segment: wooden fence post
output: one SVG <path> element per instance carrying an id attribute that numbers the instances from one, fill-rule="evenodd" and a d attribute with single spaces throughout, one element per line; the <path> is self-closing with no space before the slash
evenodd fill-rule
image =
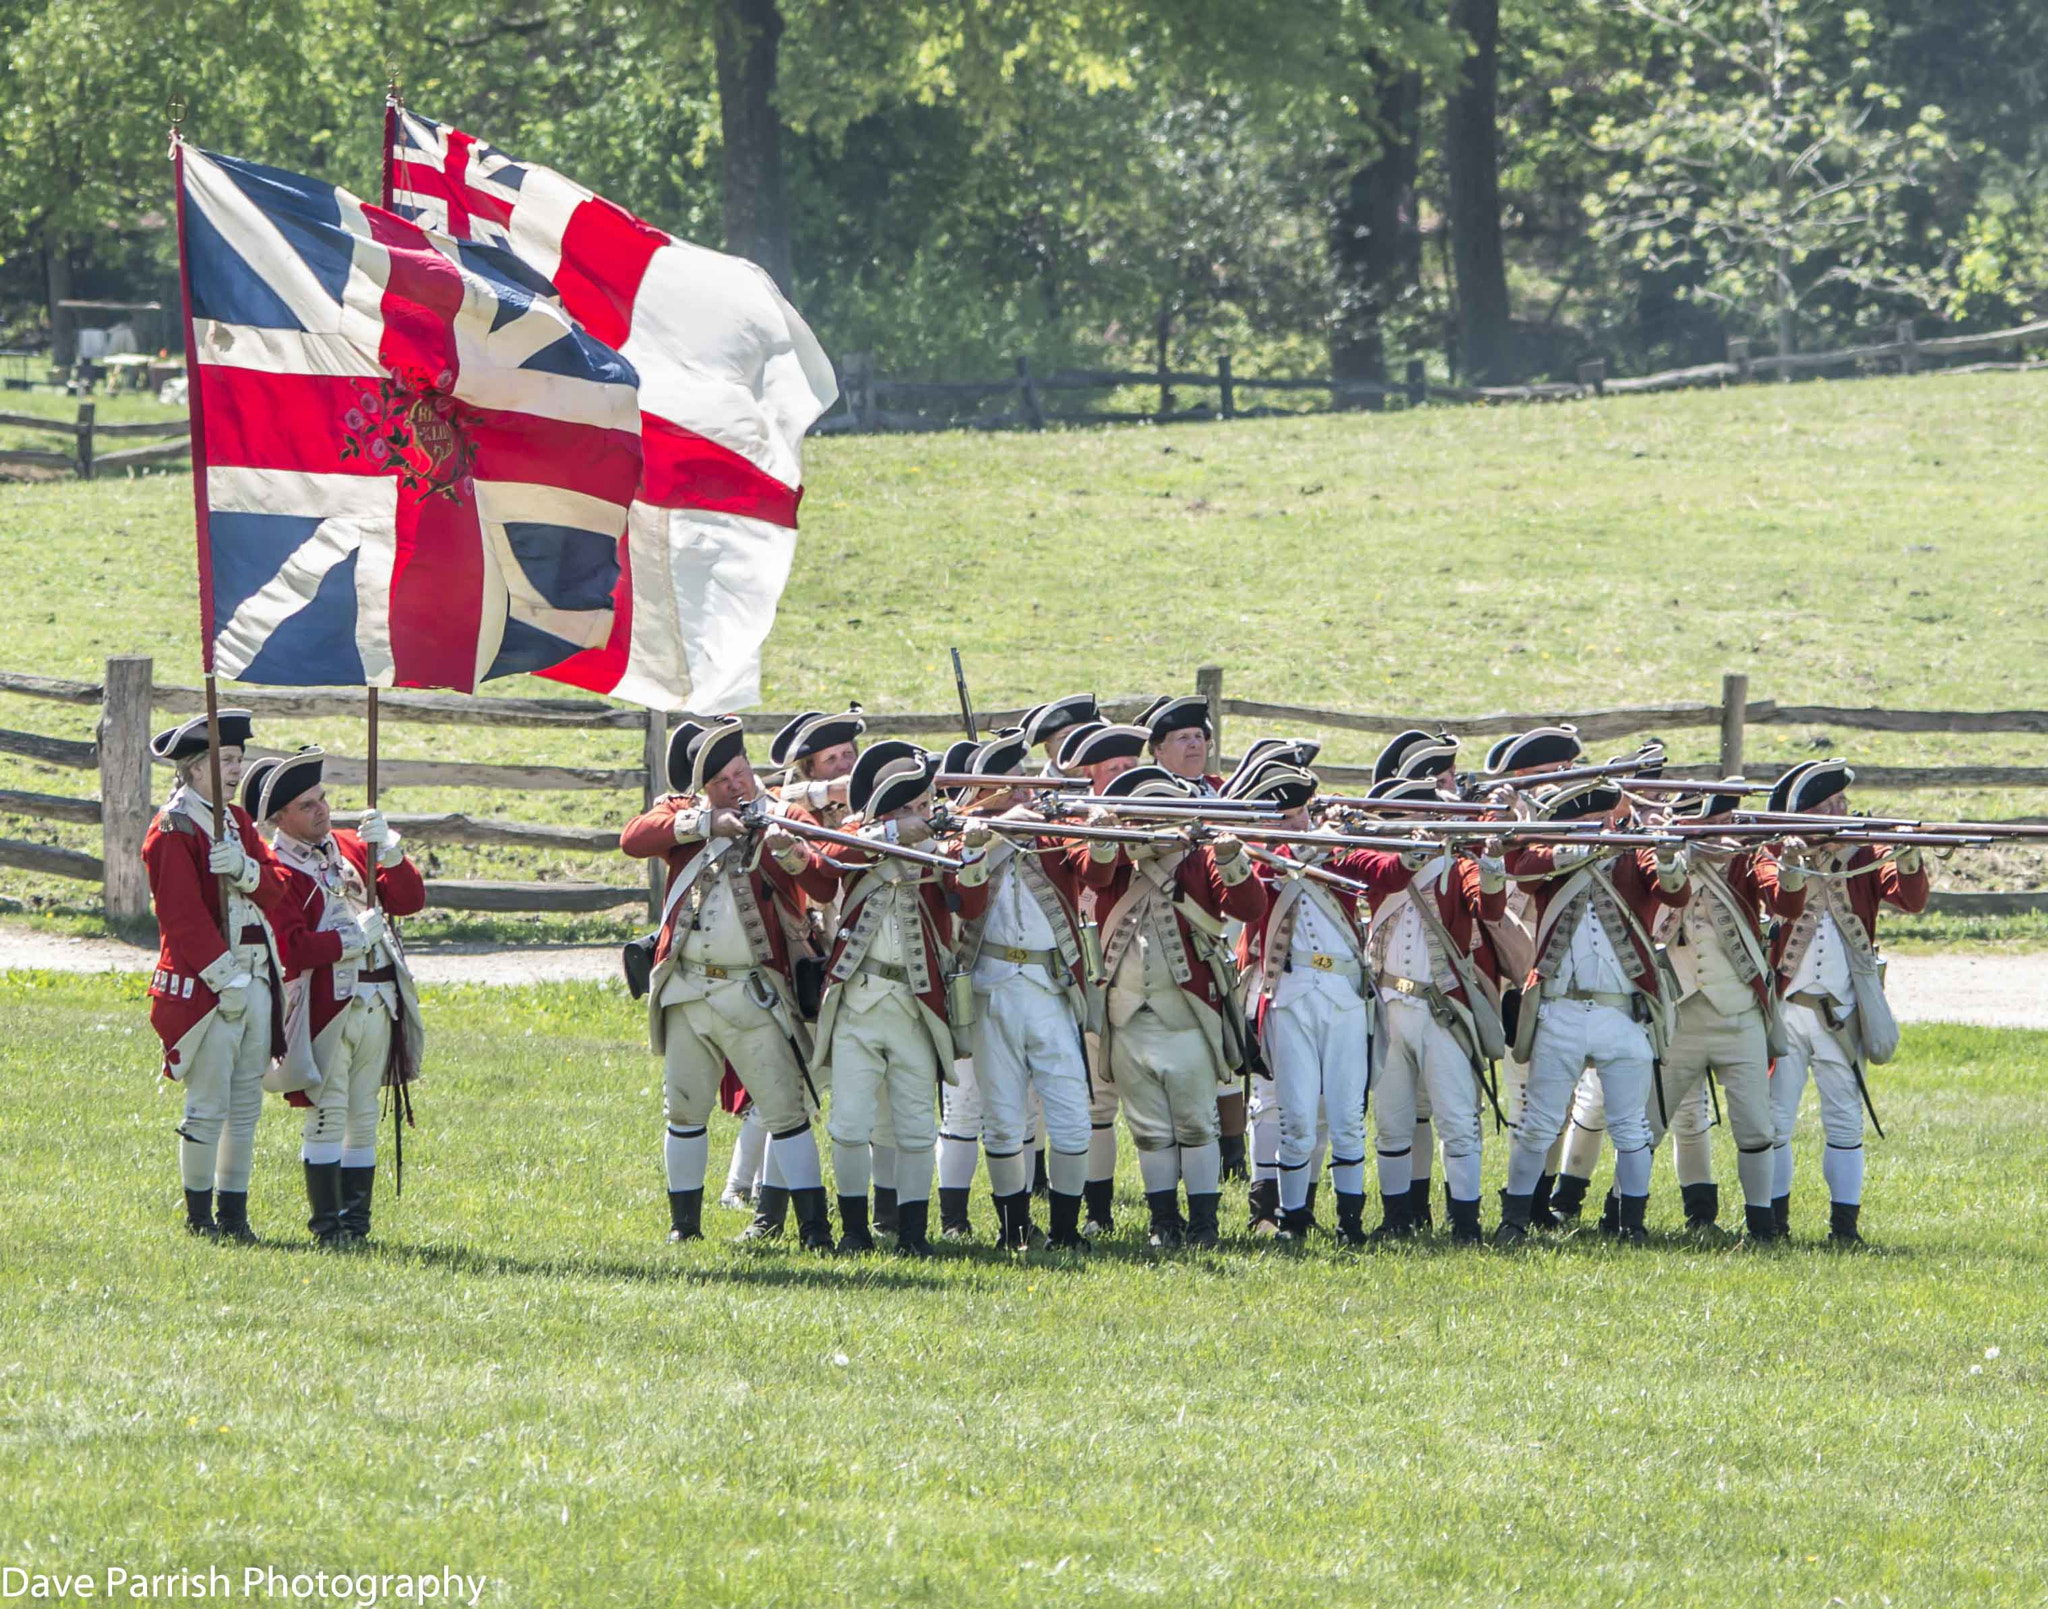
<path id="1" fill-rule="evenodd" d="M 666 716 L 662 710 L 650 709 L 646 712 L 644 754 L 646 771 L 643 786 L 643 809 L 651 808 L 657 797 L 666 790 L 666 754 L 668 731 Z M 660 857 L 651 857 L 647 863 L 648 890 L 647 909 L 649 921 L 658 921 L 661 917 L 666 891 L 665 865 Z"/>
<path id="2" fill-rule="evenodd" d="M 1723 676 L 1720 733 L 1720 765 L 1724 777 L 1741 775 L 1743 763 L 1748 680 L 1747 673 L 1729 672 Z"/>
<path id="3" fill-rule="evenodd" d="M 139 855 L 152 812 L 149 741 L 153 690 L 153 662 L 149 657 L 129 656 L 107 659 L 100 720 L 96 731 L 103 834 L 103 904 L 108 923 L 118 928 L 147 922 L 151 912 L 147 875 Z"/>
<path id="4" fill-rule="evenodd" d="M 1908 375 L 1915 373 L 1917 368 L 1917 345 L 1914 320 L 1909 318 L 1900 320 L 1897 327 L 1897 340 L 1903 349 L 1900 355 L 1900 373 Z"/>
<path id="5" fill-rule="evenodd" d="M 1030 372 L 1028 356 L 1019 355 L 1015 361 L 1020 399 L 1026 421 L 1034 431 L 1042 431 L 1045 427 L 1045 418 L 1039 394 Z"/>
<path id="6" fill-rule="evenodd" d="M 92 401 L 82 401 L 79 405 L 76 424 L 76 448 L 77 472 L 80 478 L 88 481 L 94 479 L 94 429 L 96 406 Z"/>
<path id="7" fill-rule="evenodd" d="M 1221 416 L 1225 419 L 1235 418 L 1235 397 L 1231 355 L 1227 350 L 1219 355 L 1218 379 L 1219 383 Z"/>
<path id="8" fill-rule="evenodd" d="M 1420 358 L 1410 358 L 1407 363 L 1405 372 L 1406 400 L 1409 407 L 1423 406 L 1427 401 L 1426 362 Z"/>
<path id="9" fill-rule="evenodd" d="M 1730 337 L 1727 342 L 1727 363 L 1736 370 L 1736 379 L 1746 381 L 1753 378 L 1751 359 L 1751 344 L 1748 338 Z"/>
<path id="10" fill-rule="evenodd" d="M 1590 388 L 1596 396 L 1604 396 L 1604 383 L 1606 376 L 1606 365 L 1603 359 L 1595 359 L 1577 365 L 1576 377 L 1581 387 Z"/>
<path id="11" fill-rule="evenodd" d="M 1223 750 L 1222 723 L 1222 667 L 1211 665 L 1198 668 L 1196 679 L 1196 692 L 1207 700 L 1211 735 L 1207 766 L 1210 772 L 1220 772 Z"/>

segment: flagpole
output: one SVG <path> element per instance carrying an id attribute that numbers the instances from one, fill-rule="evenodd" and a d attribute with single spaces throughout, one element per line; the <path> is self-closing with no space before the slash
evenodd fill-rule
<path id="1" fill-rule="evenodd" d="M 393 157 L 398 111 L 402 104 L 398 66 L 394 59 L 387 62 L 387 96 L 383 126 L 383 145 L 380 165 L 382 176 L 381 204 L 387 211 L 392 207 L 394 187 Z M 371 684 L 367 689 L 367 735 L 366 788 L 368 808 L 375 811 L 379 803 L 379 688 Z M 382 909 L 374 856 L 368 883 L 373 908 Z"/>

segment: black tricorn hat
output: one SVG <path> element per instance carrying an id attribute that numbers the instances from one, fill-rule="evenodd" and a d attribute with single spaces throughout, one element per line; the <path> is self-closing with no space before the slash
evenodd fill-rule
<path id="1" fill-rule="evenodd" d="M 1318 788 L 1318 777 L 1308 769 L 1276 759 L 1267 762 L 1242 783 L 1235 797 L 1266 802 L 1286 811 L 1306 806 Z"/>
<path id="2" fill-rule="evenodd" d="M 1766 811 L 1772 813 L 1789 812 L 1792 808 L 1789 802 L 1793 789 L 1805 774 L 1821 763 L 1809 760 L 1796 763 L 1776 780 L 1766 801 Z"/>
<path id="3" fill-rule="evenodd" d="M 1210 734 L 1209 706 L 1206 697 L 1196 694 L 1161 698 L 1139 717 L 1137 724 L 1147 727 L 1150 742 L 1156 744 L 1172 732 L 1193 727 Z"/>
<path id="4" fill-rule="evenodd" d="M 1576 729 L 1568 724 L 1548 727 L 1540 727 L 1518 734 L 1498 745 L 1489 757 L 1489 771 L 1498 774 L 1531 768 L 1558 769 L 1573 766 L 1581 760 L 1583 751 Z"/>
<path id="5" fill-rule="evenodd" d="M 1435 778 L 1393 776 L 1376 781 L 1368 789 L 1367 797 L 1375 799 L 1412 800 L 1435 800 L 1441 798 Z"/>
<path id="6" fill-rule="evenodd" d="M 961 738 L 948 745 L 940 759 L 939 771 L 952 773 L 973 771 L 975 767 L 973 761 L 979 746 L 973 739 Z M 964 798 L 974 790 L 966 787 L 955 786 L 947 790 L 950 797 L 957 801 Z"/>
<path id="7" fill-rule="evenodd" d="M 1734 813 L 1741 807 L 1743 795 L 1733 792 L 1704 792 L 1697 795 L 1678 795 L 1669 805 L 1668 814 L 1673 822 L 1700 822 L 1716 820 Z M 1740 786 L 1742 778 L 1725 778 L 1726 782 Z"/>
<path id="8" fill-rule="evenodd" d="M 743 721 L 736 717 L 725 717 L 709 724 L 690 741 L 687 751 L 690 759 L 689 786 L 682 791 L 692 795 L 702 795 L 707 784 L 746 752 Z"/>
<path id="9" fill-rule="evenodd" d="M 1611 779 L 1600 778 L 1547 790 L 1541 797 L 1540 804 L 1544 820 L 1566 821 L 1606 814 L 1622 801 L 1622 793 L 1619 785 Z"/>
<path id="10" fill-rule="evenodd" d="M 285 808 L 322 781 L 324 751 L 316 746 L 303 746 L 293 755 L 260 761 L 243 777 L 241 791 L 244 808 L 258 821 L 266 820 Z"/>
<path id="11" fill-rule="evenodd" d="M 1132 767 L 1107 783 L 1103 790 L 1105 796 L 1132 799 L 1155 797 L 1174 799 L 1193 797 L 1196 792 L 1192 784 L 1158 765 L 1147 764 Z"/>
<path id="12" fill-rule="evenodd" d="M 1236 797 L 1235 790 L 1246 784 L 1268 765 L 1277 762 L 1306 769 L 1320 752 L 1320 742 L 1310 739 L 1261 738 L 1250 744 L 1220 791 L 1226 797 Z"/>
<path id="13" fill-rule="evenodd" d="M 1114 759 L 1139 757 L 1143 752 L 1150 736 L 1144 727 L 1135 725 L 1105 725 L 1070 738 L 1061 747 L 1059 763 L 1063 770 L 1071 771 Z"/>
<path id="14" fill-rule="evenodd" d="M 1091 692 L 1070 695 L 1040 704 L 1027 711 L 1022 718 L 1020 726 L 1027 748 L 1048 742 L 1053 736 L 1072 726 L 1102 720 L 1096 695 Z"/>
<path id="15" fill-rule="evenodd" d="M 788 766 L 823 750 L 842 744 L 855 742 L 866 729 L 861 706 L 852 701 L 846 711 L 831 713 L 807 711 L 796 716 L 778 731 L 769 746 L 769 760 L 775 766 Z"/>
<path id="16" fill-rule="evenodd" d="M 870 822 L 910 805 L 930 791 L 941 764 L 938 757 L 916 745 L 903 740 L 891 739 L 878 742 L 867 748 L 857 760 L 848 782 L 849 807 Z"/>
<path id="17" fill-rule="evenodd" d="M 691 769 L 690 746 L 706 729 L 705 724 L 692 718 L 684 718 L 671 733 L 666 746 L 665 773 L 671 793 L 685 794 L 690 792 Z"/>
<path id="18" fill-rule="evenodd" d="M 1811 764 L 1793 782 L 1786 795 L 1788 801 L 1782 808 L 1795 813 L 1807 813 L 1844 791 L 1854 780 L 1854 772 L 1842 759 L 1832 758 Z"/>
<path id="19" fill-rule="evenodd" d="M 174 764 L 205 753 L 207 748 L 207 718 L 202 714 L 155 735 L 150 741 L 150 751 L 154 758 Z M 253 713 L 245 708 L 217 709 L 220 742 L 223 747 L 246 747 L 253 731 Z"/>
<path id="20" fill-rule="evenodd" d="M 1634 754 L 1615 757 L 1616 762 L 1639 762 L 1642 767 L 1635 775 L 1645 778 L 1654 779 L 1661 777 L 1667 758 L 1666 746 L 1661 738 L 1652 737 L 1645 740 Z"/>
<path id="21" fill-rule="evenodd" d="M 969 766 L 962 768 L 984 775 L 1021 776 L 1031 745 L 1025 733 L 1020 729 L 996 734 L 973 749 Z"/>

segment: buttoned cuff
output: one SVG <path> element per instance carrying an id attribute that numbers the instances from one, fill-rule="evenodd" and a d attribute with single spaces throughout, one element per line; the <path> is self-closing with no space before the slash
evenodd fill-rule
<path id="1" fill-rule="evenodd" d="M 1115 860 L 1119 847 L 1116 841 L 1088 840 L 1088 853 L 1091 860 L 1099 864 L 1105 864 Z"/>
<path id="2" fill-rule="evenodd" d="M 378 866 L 385 869 L 395 868 L 403 861 L 402 836 L 393 830 L 378 853 L 377 862 Z"/>
<path id="3" fill-rule="evenodd" d="M 705 837 L 704 826 L 707 813 L 702 807 L 677 811 L 673 823 L 673 838 L 678 843 L 697 841 Z"/>
<path id="4" fill-rule="evenodd" d="M 261 865 L 252 857 L 247 857 L 241 870 L 234 879 L 234 887 L 243 895 L 252 894 L 261 879 Z"/>
<path id="5" fill-rule="evenodd" d="M 1684 886 L 1689 877 L 1689 863 L 1684 851 L 1680 850 L 1668 860 L 1660 856 L 1657 861 L 1657 874 L 1660 885 L 1667 891 L 1674 891 Z"/>
<path id="6" fill-rule="evenodd" d="M 1482 856 L 1479 861 L 1479 880 L 1482 893 L 1490 895 L 1502 891 L 1507 885 L 1504 861 L 1497 857 Z"/>
<path id="7" fill-rule="evenodd" d="M 795 844 L 786 850 L 778 849 L 773 853 L 777 863 L 785 873 L 794 876 L 804 871 L 808 863 L 808 856 L 801 844 Z"/>
<path id="8" fill-rule="evenodd" d="M 960 886 L 971 888 L 980 887 L 988 881 L 989 868 L 984 849 L 963 851 L 963 866 L 957 875 Z"/>
<path id="9" fill-rule="evenodd" d="M 1249 856 L 1241 851 L 1237 856 L 1229 860 L 1216 862 L 1219 877 L 1225 887 L 1235 887 L 1243 883 L 1253 873 L 1253 862 Z"/>
<path id="10" fill-rule="evenodd" d="M 1786 893 L 1798 893 L 1805 889 L 1807 878 L 1805 869 L 1796 862 L 1782 861 L 1778 863 L 1778 885 Z"/>
<path id="11" fill-rule="evenodd" d="M 224 953 L 199 971 L 199 978 L 218 995 L 236 974 L 236 961 L 232 950 Z"/>

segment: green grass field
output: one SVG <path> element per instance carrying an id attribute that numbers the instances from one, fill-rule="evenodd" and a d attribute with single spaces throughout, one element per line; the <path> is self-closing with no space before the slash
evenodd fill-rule
<path id="1" fill-rule="evenodd" d="M 765 662 L 765 707 L 951 708 L 947 647 L 959 645 L 982 707 L 1015 705 L 1086 686 L 1108 694 L 1190 688 L 1197 665 L 1219 663 L 1233 695 L 1413 715 L 1717 699 L 1723 671 L 1746 670 L 1754 697 L 1827 704 L 1966 709 L 2048 707 L 2048 566 L 2038 561 L 2047 394 L 2033 375 L 1979 375 L 1748 388 L 1541 407 L 1456 409 L 1020 435 L 821 439 L 809 446 L 803 544 Z M 149 652 L 163 681 L 197 680 L 197 617 L 189 478 L 158 473 L 120 482 L 0 487 L 0 587 L 14 603 L 0 667 L 96 679 L 109 653 Z M 1751 728 L 1749 754 L 1760 763 L 1831 752 L 1888 764 L 2048 764 L 2048 737 L 1923 737 L 1771 726 Z M 387 724 L 388 755 L 637 765 L 637 737 Z M 550 821 L 617 821 L 638 801 L 595 792 L 489 796 L 407 789 L 389 805 Z M 434 848 L 429 868 L 442 876 L 631 880 L 625 866 L 527 849 Z M 1948 887 L 2048 888 L 2048 860 L 1999 848 L 1942 869 Z M 2003 817 L 2042 811 L 2040 793 L 1921 793 L 1864 803 Z M 17 907 L 89 921 L 90 887 L 5 871 L 0 882 Z M 0 697 L 0 725 L 89 736 L 93 711 Z M 361 752 L 359 722 L 265 723 L 262 742 Z M 86 775 L 0 759 L 0 786 L 59 793 L 90 790 Z M 0 816 L 0 834 L 96 847 L 96 832 Z M 492 932 L 624 931 L 626 916 L 599 922 L 505 921 Z M 1367 760 L 1379 739 L 1328 732 L 1328 759 Z M 1992 939 L 2041 943 L 2048 926 L 2035 920 L 1989 924 Z M 1678 759 L 1711 758 L 1712 730 L 1670 733 Z M 1901 933 L 1948 940 L 1963 928 L 1937 922 Z M 1264 727 L 1236 720 L 1225 734 L 1233 750 Z M 502 692 L 560 693 L 553 685 L 518 677 Z"/>
<path id="2" fill-rule="evenodd" d="M 1802 1125 L 1794 1248 L 1757 1254 L 1683 1243 L 1667 1166 L 1659 1169 L 1650 1248 L 1620 1252 L 1587 1235 L 1514 1255 L 1430 1247 L 1366 1255 L 1252 1249 L 1159 1259 L 1143 1252 L 1128 1157 L 1118 1237 L 1084 1266 L 949 1248 L 928 1265 L 731 1248 L 738 1215 L 713 1211 L 708 1243 L 668 1249 L 658 1170 L 659 1081 L 625 997 L 599 988 L 428 992 L 432 1055 L 402 1203 L 380 1194 L 376 1249 L 333 1258 L 301 1249 L 295 1121 L 273 1102 L 260 1131 L 252 1215 L 274 1243 L 246 1250 L 192 1242 L 180 1229 L 173 1155 L 178 1094 L 159 1085 L 137 980 L 9 974 L 0 1152 L 8 1189 L 0 1316 L 0 1561 L 30 1570 L 455 1570 L 488 1575 L 490 1605 L 1302 1605 L 2039 1604 L 2048 1594 L 2047 1310 L 2048 1144 L 2039 1125 L 2041 1036 L 1917 1027 L 1875 1087 L 1891 1138 L 1874 1148 L 1865 1225 L 1882 1250 L 1852 1257 L 1823 1251 L 1817 1125 Z"/>

